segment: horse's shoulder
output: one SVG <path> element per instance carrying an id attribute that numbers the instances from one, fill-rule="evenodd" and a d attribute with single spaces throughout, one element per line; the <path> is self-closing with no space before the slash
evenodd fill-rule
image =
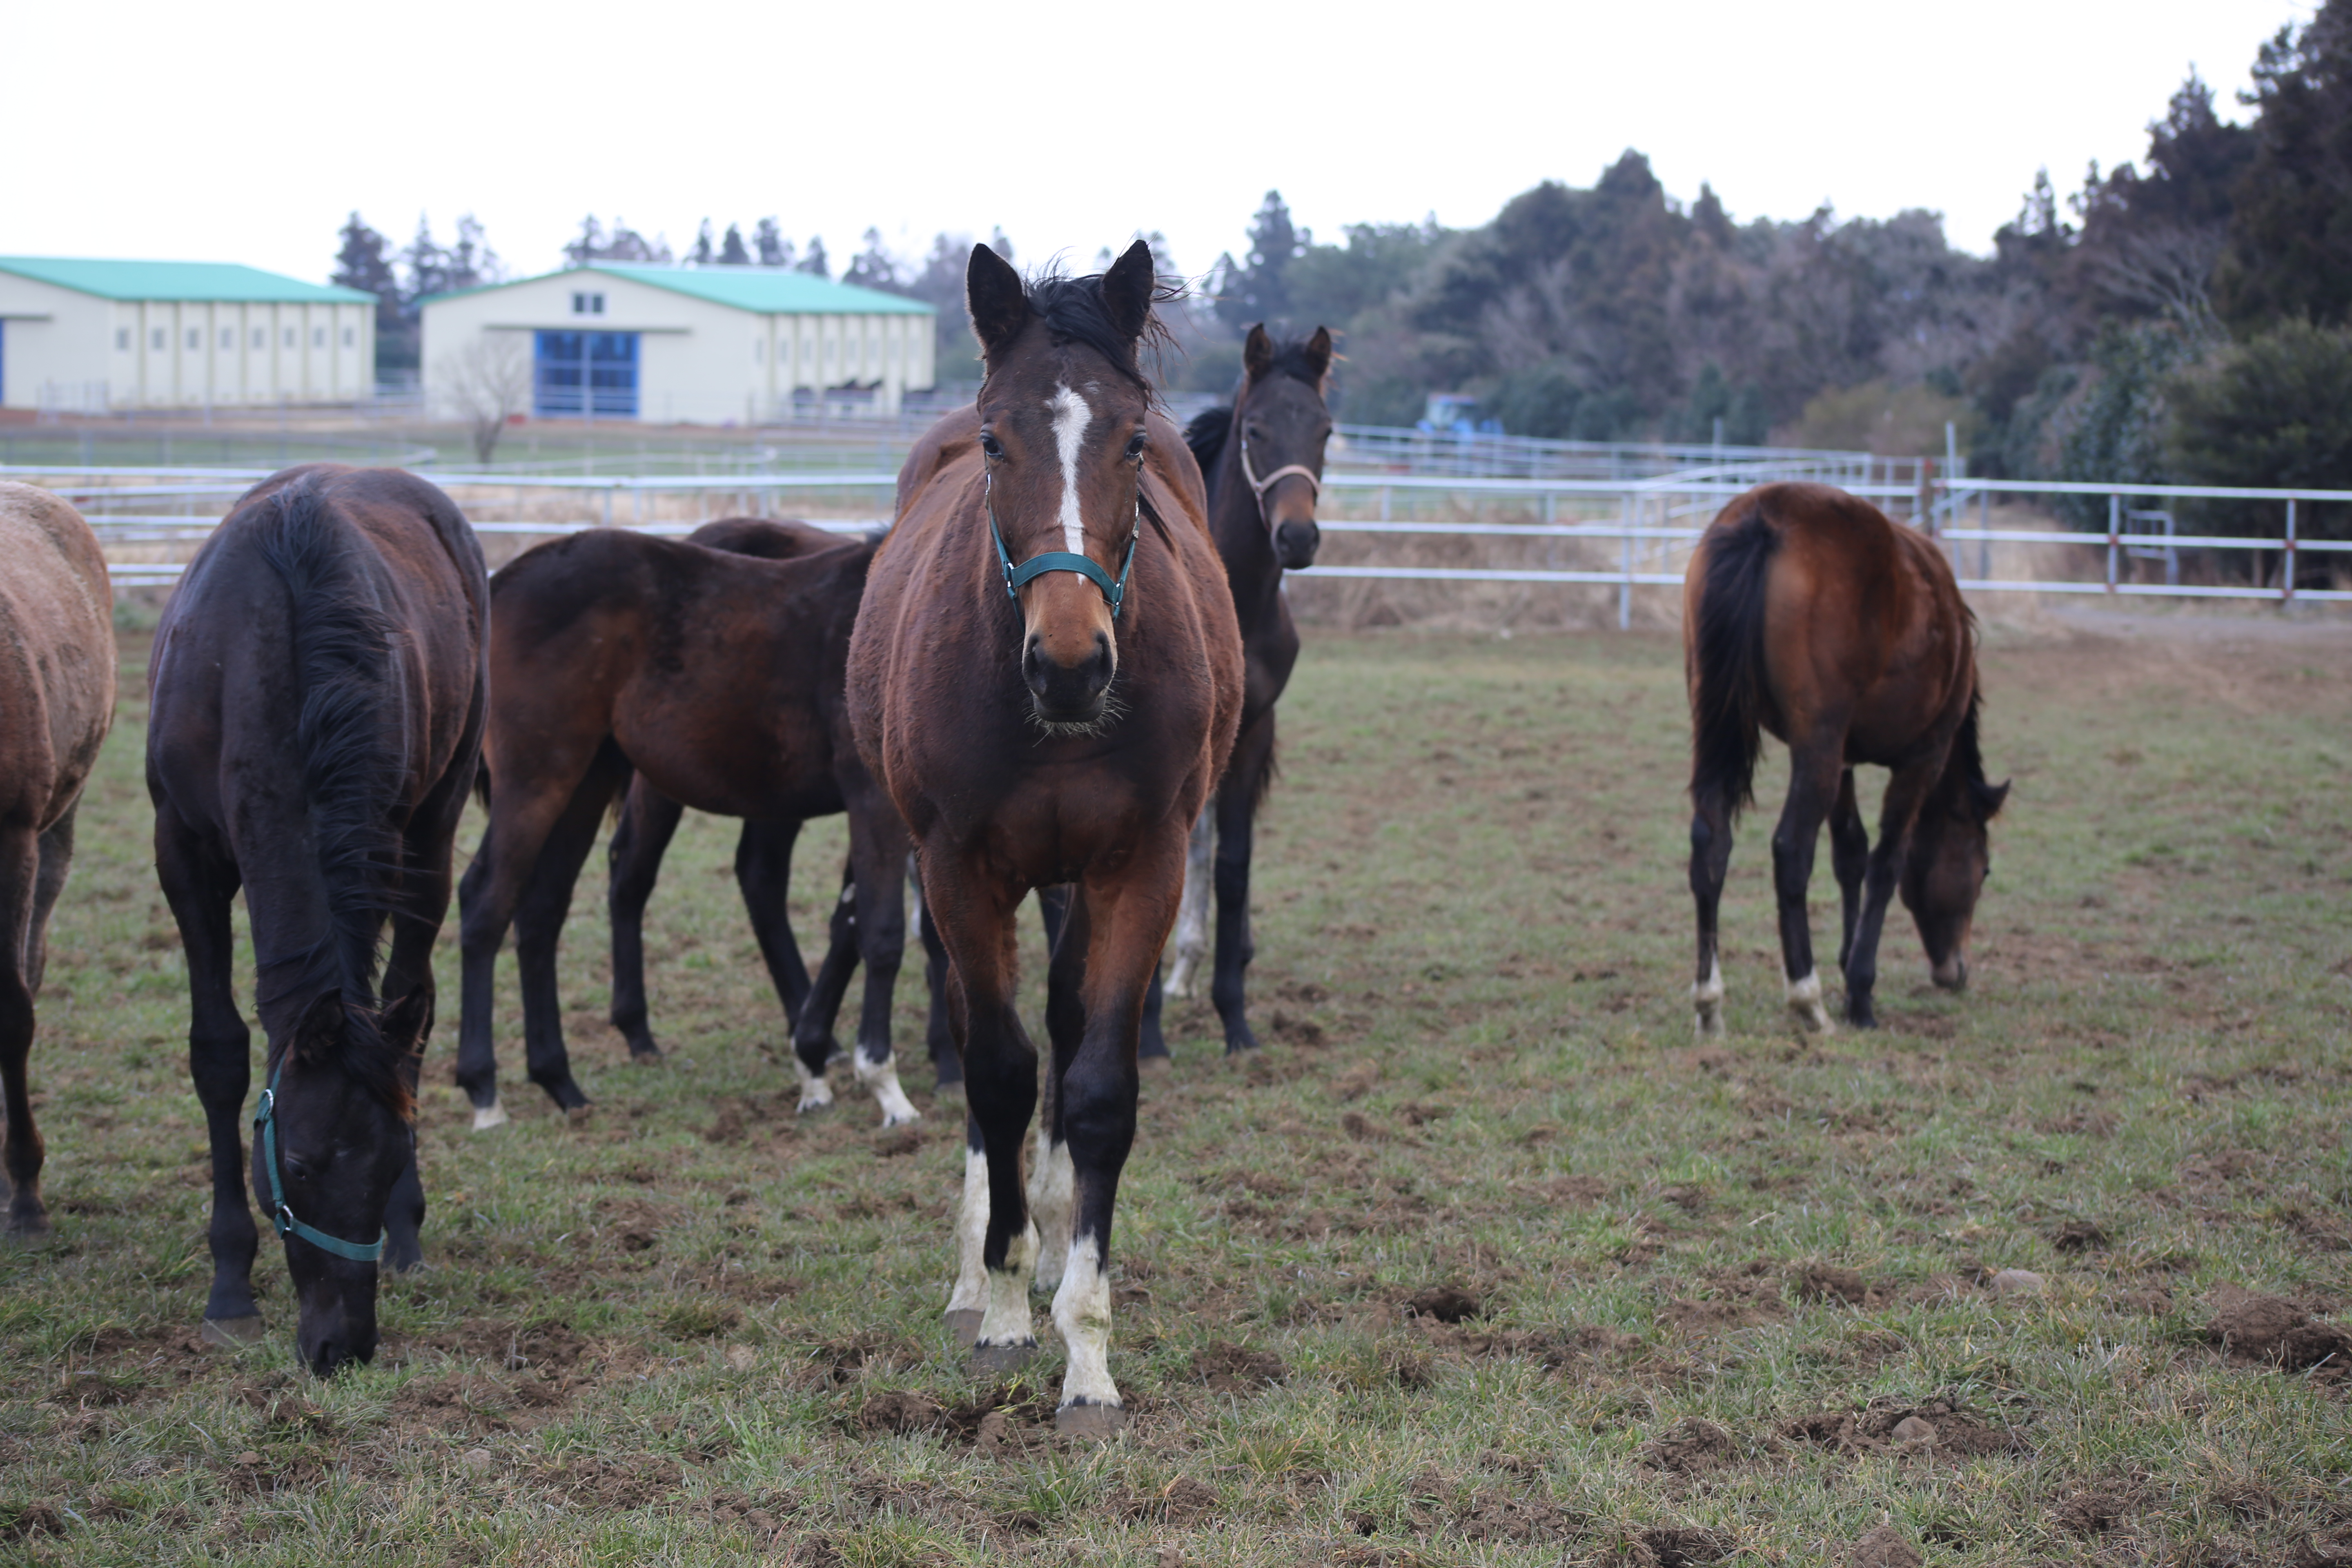
<path id="1" fill-rule="evenodd" d="M 981 422 L 975 403 L 949 411 L 917 440 L 899 469 L 896 491 L 897 511 L 903 513 L 917 494 L 944 469 L 976 451 Z"/>

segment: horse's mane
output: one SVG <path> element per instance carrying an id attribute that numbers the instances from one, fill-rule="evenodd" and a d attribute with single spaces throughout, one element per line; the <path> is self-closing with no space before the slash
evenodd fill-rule
<path id="1" fill-rule="evenodd" d="M 404 1112 L 411 1098 L 379 1025 L 375 989 L 382 928 L 395 899 L 402 842 L 394 821 L 409 762 L 396 717 L 404 707 L 396 662 L 398 629 L 375 601 L 362 575 L 357 538 L 320 492 L 316 476 L 303 476 L 263 500 L 256 533 L 257 552 L 286 584 L 290 602 L 294 674 L 299 695 L 295 736 L 320 877 L 326 889 L 331 930 L 307 954 L 305 981 L 328 955 L 347 1023 L 337 1037 L 339 1066 L 383 1101 Z"/>
<path id="2" fill-rule="evenodd" d="M 1091 274 L 1075 278 L 1053 271 L 1028 279 L 1024 289 L 1030 307 L 1043 319 L 1055 346 L 1076 342 L 1100 353 L 1117 371 L 1158 402 L 1158 395 L 1141 364 L 1141 353 L 1148 348 L 1155 358 L 1174 341 L 1155 310 L 1148 310 L 1141 334 L 1130 342 L 1114 320 L 1103 295 L 1104 274 Z M 1180 288 L 1154 288 L 1153 303 L 1181 297 Z"/>
<path id="3" fill-rule="evenodd" d="M 1985 774 L 1979 746 L 1979 721 L 1982 700 L 1981 689 L 1972 689 L 1967 714 L 1954 737 L 1945 773 L 1946 784 L 1964 791 L 1971 814 L 1987 822 L 1999 811 L 2004 794 L 1990 784 Z"/>
<path id="4" fill-rule="evenodd" d="M 1229 404 L 1210 408 L 1196 416 L 1185 427 L 1184 438 L 1204 476 L 1213 476 L 1229 437 L 1234 408 Z"/>

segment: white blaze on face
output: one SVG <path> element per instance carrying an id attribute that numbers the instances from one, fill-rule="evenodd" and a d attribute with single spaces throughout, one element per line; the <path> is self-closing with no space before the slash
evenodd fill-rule
<path id="1" fill-rule="evenodd" d="M 1090 405 L 1076 392 L 1066 385 L 1060 385 L 1049 404 L 1063 484 L 1059 515 L 1066 552 L 1083 554 L 1083 527 L 1078 497 L 1077 462 L 1091 417 Z"/>
<path id="2" fill-rule="evenodd" d="M 1096 1239 L 1088 1236 L 1071 1244 L 1062 1283 L 1053 1300 L 1052 1319 L 1065 1344 L 1067 1359 L 1061 1405 L 1121 1405 L 1121 1398 L 1107 1365 L 1111 1326 L 1110 1291 Z"/>

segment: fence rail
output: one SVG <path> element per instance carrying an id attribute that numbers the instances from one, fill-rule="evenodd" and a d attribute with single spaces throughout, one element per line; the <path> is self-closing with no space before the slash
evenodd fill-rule
<path id="1" fill-rule="evenodd" d="M 2304 586 L 2305 558 L 2352 566 L 2352 540 L 2305 538 L 2300 526 L 2311 505 L 2352 506 L 2352 490 L 2134 485 L 1943 478 L 1924 459 L 1907 476 L 1851 477 L 1842 488 L 1878 502 L 1939 541 L 1965 592 L 2322 603 L 2352 602 L 2338 570 L 2325 585 Z M 1616 545 L 1615 561 L 1469 565 L 1339 562 L 1310 568 L 1304 578 L 1617 586 L 1619 623 L 1628 625 L 1634 589 L 1679 586 L 1689 547 L 1719 508 L 1759 481 L 1811 474 L 1840 454 L 1759 454 L 1639 479 L 1330 470 L 1323 531 L 1337 536 L 1481 538 L 1556 547 L 1561 542 Z M 868 470 L 688 475 L 576 476 L 452 471 L 429 476 L 461 497 L 482 533 L 544 537 L 615 523 L 680 535 L 729 509 L 696 508 L 692 518 L 650 516 L 654 504 L 677 498 L 722 497 L 736 509 L 774 510 L 785 497 L 852 499 L 864 515 L 819 522 L 842 532 L 884 526 L 896 474 Z M 267 472 L 257 468 L 95 468 L 0 466 L 0 477 L 42 479 L 81 507 L 108 546 L 121 550 L 200 542 L 218 520 L 196 509 L 228 502 Z M 2219 499 L 2277 504 L 2282 524 L 2277 534 L 2190 534 L 2173 531 L 2168 511 L 2164 535 L 2142 531 L 2134 502 Z M 1990 527 L 1996 500 L 2106 496 L 2108 517 L 2105 531 Z M 2088 552 L 2081 576 L 1996 575 L 1993 547 L 2032 546 Z M 2180 583 L 2181 552 L 2242 553 L 2276 581 Z M 1470 511 L 1499 502 L 1523 501 L 1539 521 L 1393 516 L 1400 500 L 1419 506 L 1433 499 Z M 499 497 L 515 498 L 515 510 L 555 494 L 578 497 L 590 515 L 558 518 L 499 517 Z M 171 583 L 184 567 L 178 562 L 116 560 L 110 568 L 122 586 Z M 2164 557 L 2166 582 L 2135 582 L 2132 561 Z M 1559 521 L 1559 510 L 1615 513 Z M 616 516 L 615 500 L 633 497 L 632 516 Z"/>

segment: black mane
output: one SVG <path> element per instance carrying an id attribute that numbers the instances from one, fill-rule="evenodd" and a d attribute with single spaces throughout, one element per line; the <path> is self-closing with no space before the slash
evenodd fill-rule
<path id="1" fill-rule="evenodd" d="M 1156 401 L 1157 395 L 1140 363 L 1141 351 L 1149 346 L 1155 358 L 1173 341 L 1155 311 L 1148 312 L 1140 337 L 1129 341 L 1111 317 L 1103 294 L 1104 274 L 1091 274 L 1076 278 L 1052 272 L 1028 280 L 1024 292 L 1030 307 L 1044 321 L 1056 347 L 1075 342 L 1096 350 L 1121 374 Z M 1176 289 L 1156 290 L 1154 300 L 1176 298 Z"/>
<path id="2" fill-rule="evenodd" d="M 1213 476 L 1228 437 L 1234 411 L 1231 405 L 1211 407 L 1197 416 L 1185 426 L 1184 438 L 1204 476 Z"/>

